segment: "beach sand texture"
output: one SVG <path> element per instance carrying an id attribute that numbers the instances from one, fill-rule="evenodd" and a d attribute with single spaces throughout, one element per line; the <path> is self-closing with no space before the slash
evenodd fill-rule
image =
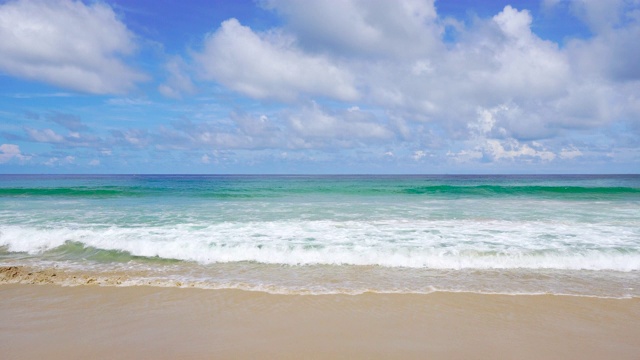
<path id="1" fill-rule="evenodd" d="M 261 292 L 150 287 L 76 286 L 13 284 L 0 284 L 0 346 L 3 359 L 118 359 L 299 358 L 335 359 L 340 358 L 528 359 L 639 359 L 640 353 L 640 299 L 612 299 L 543 295 L 489 295 L 465 293 L 329 295 L 274 295 Z"/>

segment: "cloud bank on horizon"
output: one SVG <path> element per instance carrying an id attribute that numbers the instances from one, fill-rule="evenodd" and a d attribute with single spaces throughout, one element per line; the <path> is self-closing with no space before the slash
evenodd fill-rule
<path id="1" fill-rule="evenodd" d="M 143 0 L 131 3 L 125 1 L 15 0 L 0 2 L 0 173 L 434 173 L 639 172 L 640 162 L 640 0 L 560 0 L 524 1 L 347 0 L 188 1 L 183 3 Z"/>

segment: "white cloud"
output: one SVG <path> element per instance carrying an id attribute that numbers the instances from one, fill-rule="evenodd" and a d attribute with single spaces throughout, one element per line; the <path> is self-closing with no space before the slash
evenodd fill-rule
<path id="1" fill-rule="evenodd" d="M 425 55 L 441 45 L 439 39 L 442 29 L 437 23 L 437 15 L 433 0 L 397 0 L 393 1 L 381 0 L 339 0 L 317 1 L 282 0 L 267 0 L 262 3 L 268 8 L 273 9 L 285 17 L 288 21 L 286 28 L 298 36 L 303 47 L 311 51 L 326 51 L 336 53 L 341 56 L 347 54 L 353 56 L 376 56 L 386 58 L 411 57 Z"/>
<path id="2" fill-rule="evenodd" d="M 306 106 L 299 111 L 288 115 L 288 120 L 290 128 L 296 133 L 306 139 L 335 139 L 350 142 L 353 140 L 359 140 L 366 139 L 370 141 L 390 140 L 395 136 L 393 132 L 378 122 L 376 118 L 371 114 L 355 108 L 351 108 L 341 112 L 329 113 L 323 110 L 317 103 L 313 102 Z"/>
<path id="3" fill-rule="evenodd" d="M 420 150 L 416 151 L 413 152 L 412 158 L 416 161 L 418 161 L 428 155 L 425 153 L 427 152 Z"/>
<path id="4" fill-rule="evenodd" d="M 299 108 L 282 111 L 272 115 L 241 113 L 231 113 L 229 119 L 217 119 L 213 121 L 198 122 L 187 120 L 174 121 L 170 127 L 161 125 L 157 132 L 148 133 L 148 139 L 157 143 L 164 149 L 252 149 L 256 150 L 267 149 L 310 149 L 349 148 L 359 145 L 385 142 L 395 137 L 394 131 L 379 122 L 375 115 L 355 107 L 337 111 L 328 111 L 315 102 L 310 102 Z M 115 133 L 122 144 L 126 141 L 128 132 Z"/>
<path id="5" fill-rule="evenodd" d="M 563 159 L 573 159 L 577 157 L 583 156 L 583 153 L 578 149 L 572 146 L 573 147 L 567 148 L 563 148 L 560 152 L 559 157 Z"/>
<path id="6" fill-rule="evenodd" d="M 504 159 L 509 160 L 513 160 L 517 158 L 523 158 L 538 159 L 544 161 L 550 161 L 555 159 L 556 155 L 552 152 L 545 149 L 539 145 L 537 147 L 534 142 L 532 145 L 519 143 L 516 139 L 509 139 L 502 141 L 495 139 L 486 139 L 484 143 L 480 147 L 485 155 L 489 155 L 493 159 L 498 161 Z"/>
<path id="7" fill-rule="evenodd" d="M 19 0 L 0 4 L 0 69 L 12 75 L 53 84 L 61 87 L 89 93 L 121 93 L 132 89 L 136 82 L 144 80 L 145 76 L 129 67 L 122 61 L 121 56 L 131 55 L 135 48 L 134 36 L 116 16 L 110 7 L 100 2 L 86 5 L 79 1 L 63 0 Z"/>
<path id="8" fill-rule="evenodd" d="M 458 42 L 445 46 L 444 40 L 439 39 L 440 45 L 416 57 L 379 58 L 371 57 L 365 59 L 345 53 L 334 55 L 349 72 L 355 76 L 363 102 L 385 110 L 387 118 L 404 127 L 403 135 L 413 133 L 411 122 L 422 122 L 444 128 L 449 134 L 465 130 L 468 122 L 474 120 L 477 107 L 492 108 L 506 103 L 525 114 L 516 121 L 504 122 L 501 126 L 515 136 L 533 138 L 547 135 L 555 127 L 550 125 L 562 121 L 562 116 L 550 116 L 544 111 L 554 106 L 554 102 L 566 95 L 566 88 L 572 81 L 572 70 L 567 54 L 554 43 L 540 39 L 531 30 L 532 17 L 528 12 L 507 7 L 493 18 L 477 21 L 468 28 L 461 28 Z M 406 41 L 414 48 L 421 46 L 420 39 L 407 37 Z M 424 31 L 430 31 L 430 24 L 422 24 Z M 531 124 L 524 121 L 526 116 Z"/>
<path id="9" fill-rule="evenodd" d="M 418 168 L 414 160 L 447 163 L 550 163 L 566 164 L 573 159 L 585 163 L 603 155 L 618 147 L 637 148 L 640 83 L 640 9 L 634 13 L 615 10 L 598 17 L 596 5 L 580 0 L 562 4 L 562 10 L 584 8 L 578 16 L 591 24 L 593 35 L 579 40 L 566 39 L 560 44 L 537 36 L 534 15 L 525 9 L 508 6 L 494 14 L 467 22 L 438 17 L 432 0 L 336 0 L 316 1 L 266 0 L 262 3 L 285 21 L 280 27 L 257 31 L 230 18 L 206 37 L 191 58 L 172 57 L 165 65 L 167 79 L 156 88 L 164 96 L 179 98 L 197 91 L 191 78 L 216 82 L 215 87 L 198 82 L 199 91 L 215 88 L 214 106 L 199 98 L 197 111 L 187 109 L 181 118 L 155 128 L 111 130 L 111 138 L 93 142 L 97 151 L 121 146 L 125 150 L 189 150 L 189 160 L 206 164 L 221 160 L 212 150 L 234 150 L 229 159 L 238 154 L 250 159 L 253 152 L 275 159 L 363 159 L 373 153 L 383 161 L 408 164 Z M 48 143 L 57 148 L 90 143 L 82 123 L 61 119 L 51 129 L 25 129 L 26 136 L 14 138 Z M 118 97 L 106 101 L 105 105 L 150 105 L 144 94 L 139 98 Z M 133 37 L 120 23 L 128 37 L 130 50 L 109 52 L 114 60 L 133 51 Z M 219 102 L 227 89 L 264 102 L 229 96 L 229 104 Z M 91 5 L 56 1 L 70 7 L 107 8 L 99 3 Z M 545 7 L 556 7 L 560 0 L 545 0 Z M 445 26 L 456 36 L 442 38 Z M 629 1 L 622 0 L 611 6 L 628 7 Z M 4 10 L 10 4 L 33 4 L 23 1 L 1 5 Z"/>
<path id="10" fill-rule="evenodd" d="M 529 144 L 525 143 L 521 143 L 517 140 L 512 138 L 501 140 L 484 138 L 473 141 L 474 147 L 470 149 L 464 149 L 457 152 L 448 152 L 446 155 L 461 163 L 479 161 L 481 160 L 493 162 L 510 161 L 523 161 L 527 162 L 534 161 L 541 161 L 546 162 L 553 161 L 557 156 L 555 153 L 545 148 L 540 144 L 534 142 Z"/>
<path id="11" fill-rule="evenodd" d="M 501 110 L 508 109 L 503 105 L 493 109 L 488 109 L 480 108 L 477 110 L 478 114 L 478 119 L 476 123 L 470 123 L 468 126 L 470 130 L 479 134 L 486 134 L 490 133 L 495 126 L 496 122 L 495 118 L 497 113 Z"/>
<path id="12" fill-rule="evenodd" d="M 47 98 L 62 98 L 75 96 L 76 95 L 72 93 L 62 92 L 57 92 L 53 93 L 18 93 L 11 95 L 13 97 L 17 99 L 26 99 Z"/>
<path id="13" fill-rule="evenodd" d="M 458 163 L 466 163 L 482 159 L 483 155 L 483 152 L 477 149 L 470 150 L 463 150 L 456 152 L 448 151 L 446 155 L 451 158 Z"/>
<path id="14" fill-rule="evenodd" d="M 44 164 L 44 165 L 53 167 L 54 166 L 58 166 L 69 165 L 74 163 L 76 159 L 74 156 L 69 155 L 67 156 L 62 158 L 56 157 L 49 158 Z"/>
<path id="15" fill-rule="evenodd" d="M 311 153 L 313 149 L 326 149 L 335 154 L 342 148 L 357 149 L 350 156 L 361 150 L 406 160 L 454 160 L 459 162 L 542 163 L 598 156 L 609 150 L 619 128 L 637 129 L 639 81 L 640 16 L 617 10 L 591 21 L 611 25 L 598 27 L 592 38 L 566 41 L 562 45 L 537 36 L 532 13 L 524 9 L 507 6 L 493 16 L 466 22 L 438 17 L 432 0 L 330 0 L 322 1 L 266 0 L 261 3 L 285 20 L 281 27 L 259 32 L 230 19 L 205 38 L 203 47 L 194 57 L 200 68 L 201 79 L 211 80 L 250 97 L 287 102 L 290 108 L 269 113 L 234 114 L 229 118 L 173 125 L 152 136 L 168 148 L 265 149 L 288 150 L 288 159 L 297 151 Z M 578 1 L 563 8 L 588 7 L 593 16 L 596 6 Z M 159 90 L 169 97 L 181 94 L 166 82 L 168 88 Z M 176 64 L 176 78 L 186 74 L 187 64 Z M 442 38 L 445 27 L 455 32 L 454 38 Z M 557 1 L 547 0 L 543 5 L 549 8 L 557 5 Z M 579 144 L 580 150 L 568 144 Z"/>
<path id="16" fill-rule="evenodd" d="M 531 141 L 527 143 L 523 143 L 512 137 L 507 136 L 505 131 L 501 128 L 496 129 L 496 125 L 500 116 L 511 111 L 508 106 L 503 105 L 498 107 L 490 109 L 485 109 L 481 108 L 477 110 L 478 116 L 476 122 L 468 125 L 472 138 L 466 142 L 467 148 L 456 152 L 449 151 L 447 155 L 458 162 L 468 162 L 482 160 L 495 162 L 520 160 L 529 161 L 533 160 L 544 161 L 551 161 L 555 159 L 557 155 L 553 152 L 547 149 L 541 144 L 535 141 Z"/>
<path id="17" fill-rule="evenodd" d="M 488 53 L 483 54 L 489 59 L 494 61 L 491 65 L 481 70 L 481 78 L 489 81 L 488 87 L 502 97 L 501 102 L 511 98 L 517 101 L 525 101 L 532 98 L 541 99 L 557 96 L 563 93 L 563 86 L 569 81 L 570 67 L 565 56 L 554 43 L 542 40 L 531 32 L 532 17 L 527 10 L 519 11 L 507 5 L 503 11 L 493 17 L 493 21 L 497 24 L 505 38 L 485 39 L 493 42 L 484 46 L 483 51 L 490 51 L 494 53 L 493 57 Z M 476 47 L 472 44 L 465 44 L 471 51 Z M 478 90 L 482 89 L 480 84 L 475 84 Z M 472 54 L 468 51 L 463 51 L 468 55 Z"/>
<path id="18" fill-rule="evenodd" d="M 525 10 L 519 11 L 509 6 L 491 19 L 479 22 L 469 29 L 461 28 L 460 41 L 454 46 L 446 46 L 442 39 L 442 26 L 431 1 L 317 1 L 312 3 L 288 0 L 270 0 L 266 4 L 285 16 L 289 22 L 283 27 L 301 43 L 301 48 L 309 54 L 325 53 L 341 60 L 341 66 L 355 76 L 363 99 L 421 121 L 464 119 L 473 115 L 477 106 L 491 107 L 504 102 L 556 97 L 561 94 L 570 74 L 570 68 L 565 55 L 554 43 L 542 40 L 531 32 L 531 15 Z"/>
<path id="19" fill-rule="evenodd" d="M 221 129 L 210 125 L 171 130 L 177 142 L 213 145 L 221 149 L 312 149 L 367 148 L 373 153 L 404 154 L 406 159 L 447 158 L 460 162 L 546 162 L 593 154 L 579 137 L 623 120 L 627 125 L 637 112 L 633 109 L 639 84 L 633 82 L 633 72 L 638 70 L 634 46 L 636 20 L 631 19 L 591 39 L 566 42 L 566 47 L 540 37 L 532 30 L 533 18 L 529 11 L 507 6 L 493 16 L 468 23 L 439 17 L 432 1 L 329 0 L 325 1 L 266 0 L 261 3 L 283 17 L 285 23 L 280 27 L 259 33 L 231 18 L 206 38 L 203 51 L 195 56 L 206 79 L 214 80 L 234 90 L 256 98 L 295 102 L 297 106 L 271 115 L 232 115 L 233 127 Z M 611 66 L 632 82 L 623 86 L 615 82 Z M 624 56 L 598 55 L 598 49 L 619 49 Z M 443 28 L 455 27 L 455 41 L 443 38 Z M 582 155 L 566 148 L 569 143 L 580 143 Z M 546 1 L 545 6 L 554 7 L 554 1 Z M 351 91 L 358 96 L 344 96 Z M 323 97 L 340 101 L 324 101 Z"/>
<path id="20" fill-rule="evenodd" d="M 96 159 L 91 159 L 93 160 L 89 161 L 88 165 L 91 166 L 99 166 L 101 164 L 100 160 Z"/>
<path id="21" fill-rule="evenodd" d="M 130 129 L 122 131 L 117 130 L 112 132 L 112 136 L 114 137 L 115 141 L 126 146 L 130 146 L 140 148 L 146 147 L 150 141 L 148 134 L 146 130 L 134 129 Z"/>
<path id="22" fill-rule="evenodd" d="M 166 82 L 158 87 L 160 93 L 167 97 L 174 98 L 181 98 L 183 94 L 195 94 L 196 88 L 186 70 L 186 65 L 183 59 L 179 57 L 174 57 L 166 63 L 165 68 L 169 76 Z"/>
<path id="23" fill-rule="evenodd" d="M 313 1 L 266 0 L 261 3 L 284 17 L 286 23 L 281 27 L 258 33 L 232 19 L 223 23 L 221 28 L 207 37 L 203 51 L 196 56 L 205 77 L 255 98 L 291 101 L 307 104 L 316 97 L 327 97 L 343 101 L 345 107 L 359 106 L 374 109 L 376 116 L 366 121 L 368 131 L 379 130 L 380 136 L 361 136 L 375 142 L 379 138 L 395 139 L 384 130 L 392 129 L 406 141 L 419 141 L 422 131 L 462 140 L 469 137 L 469 124 L 476 125 L 477 109 L 508 108 L 496 116 L 491 136 L 514 139 L 520 142 L 559 136 L 566 130 L 599 128 L 629 113 L 636 85 L 625 90 L 596 74 L 606 72 L 630 79 L 640 70 L 636 40 L 635 23 L 632 19 L 612 31 L 608 38 L 569 42 L 565 48 L 537 36 L 532 30 L 532 13 L 509 6 L 488 19 L 477 19 L 468 25 L 456 24 L 456 43 L 445 43 L 441 32 L 447 21 L 436 14 L 433 0 L 384 1 L 342 0 Z M 303 111 L 291 111 L 287 117 L 288 125 L 306 147 L 319 138 L 358 133 L 367 134 L 367 129 L 355 132 L 340 110 L 333 110 L 325 105 L 320 115 L 307 105 L 302 105 Z M 623 56 L 605 55 L 617 52 Z M 282 139 L 289 147 L 292 141 Z"/>
<path id="24" fill-rule="evenodd" d="M 430 74 L 434 72 L 434 68 L 433 67 L 428 59 L 424 60 L 420 60 L 415 62 L 411 70 L 413 74 L 418 76 L 421 75 L 426 74 Z"/>
<path id="25" fill-rule="evenodd" d="M 234 18 L 222 23 L 219 30 L 209 35 L 205 41 L 203 52 L 195 56 L 203 70 L 204 79 L 215 80 L 235 90 L 255 98 L 269 98 L 283 100 L 293 100 L 304 94 L 324 96 L 341 100 L 353 100 L 359 97 L 351 75 L 323 56 L 306 54 L 296 47 L 293 39 L 279 32 L 272 32 L 260 34 L 254 33 L 250 28 L 243 26 Z"/>
<path id="26" fill-rule="evenodd" d="M 46 143 L 53 144 L 58 147 L 100 147 L 103 142 L 103 139 L 94 135 L 78 132 L 80 131 L 68 131 L 67 135 L 62 135 L 53 130 L 48 128 L 44 129 L 37 129 L 26 127 L 24 129 L 30 141 L 41 143 Z M 54 118 L 51 120 L 57 122 L 68 129 L 71 128 L 75 128 L 84 130 L 88 128 L 78 121 L 61 123 Z"/>
<path id="27" fill-rule="evenodd" d="M 128 97 L 124 98 L 113 98 L 106 101 L 106 103 L 110 105 L 121 106 L 142 106 L 151 105 L 154 103 L 149 100 L 142 98 L 131 98 Z"/>
<path id="28" fill-rule="evenodd" d="M 532 35 L 530 28 L 532 19 L 528 11 L 519 11 L 508 5 L 503 10 L 503 11 L 493 17 L 493 21 L 495 21 L 503 32 L 508 36 L 515 39 L 526 39 L 531 37 Z"/>
<path id="29" fill-rule="evenodd" d="M 22 154 L 18 145 L 12 144 L 2 144 L 0 147 L 0 164 L 9 162 L 14 159 L 21 161 L 25 161 L 30 159 L 31 157 Z"/>
<path id="30" fill-rule="evenodd" d="M 626 0 L 609 0 L 605 1 L 591 0 L 571 0 L 571 6 L 574 14 L 581 18 L 593 31 L 598 32 L 606 31 L 617 24 L 620 18 L 620 15 Z"/>
<path id="31" fill-rule="evenodd" d="M 640 41 L 640 18 L 636 19 L 629 19 L 625 26 L 612 28 L 597 34 L 592 38 L 584 40 L 573 40 L 568 45 L 568 53 L 578 72 L 587 78 L 585 80 L 595 81 L 600 84 L 605 80 L 619 82 L 636 81 L 640 80 Z"/>
<path id="32" fill-rule="evenodd" d="M 31 128 L 27 128 L 25 129 L 30 139 L 36 142 L 57 143 L 63 143 L 65 140 L 63 136 L 50 129 L 39 130 Z"/>

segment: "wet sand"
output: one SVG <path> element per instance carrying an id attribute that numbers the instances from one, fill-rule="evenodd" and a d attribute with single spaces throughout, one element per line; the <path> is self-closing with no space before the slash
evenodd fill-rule
<path id="1" fill-rule="evenodd" d="M 67 359 L 71 358 L 120 359 L 286 358 L 425 358 L 448 359 L 639 359 L 640 352 L 640 299 L 621 300 L 562 296 L 522 296 L 439 293 L 420 295 L 385 294 L 343 295 L 281 295 L 235 290 L 213 290 L 148 287 L 121 287 L 0 284 L 0 347 L 3 359 Z"/>

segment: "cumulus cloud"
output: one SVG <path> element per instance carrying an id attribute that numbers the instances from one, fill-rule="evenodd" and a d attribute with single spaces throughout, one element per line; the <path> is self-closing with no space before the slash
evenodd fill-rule
<path id="1" fill-rule="evenodd" d="M 12 144 L 2 144 L 0 147 L 0 164 L 6 163 L 12 160 L 26 161 L 30 159 L 30 156 L 23 155 L 18 145 Z"/>
<path id="2" fill-rule="evenodd" d="M 436 11 L 433 0 L 405 0 L 397 1 L 375 0 L 332 0 L 324 1 L 268 0 L 263 2 L 264 6 L 277 12 L 287 19 L 286 28 L 297 35 L 302 46 L 310 51 L 336 53 L 340 55 L 348 54 L 352 56 L 373 56 L 386 58 L 413 57 L 424 55 L 442 46 L 439 40 L 443 27 L 438 24 Z"/>
<path id="3" fill-rule="evenodd" d="M 571 68 L 566 56 L 556 44 L 541 39 L 531 32 L 531 15 L 526 11 L 520 11 L 508 6 L 493 18 L 478 22 L 462 33 L 456 45 L 425 58 L 409 62 L 384 63 L 361 67 L 368 71 L 366 79 L 372 83 L 365 87 L 370 89 L 370 98 L 378 104 L 410 120 L 435 123 L 439 123 L 449 131 L 464 131 L 467 123 L 474 121 L 476 109 L 480 107 L 491 108 L 509 102 L 529 114 L 539 114 L 544 107 L 541 103 L 550 102 L 564 96 L 566 87 L 571 78 Z M 523 137 L 543 135 L 524 134 L 525 127 L 516 122 L 503 125 L 508 130 L 519 131 Z M 557 121 L 557 117 L 539 116 L 545 122 Z M 528 129 L 538 132 L 539 126 L 532 126 Z M 511 125 L 518 127 L 511 129 Z"/>
<path id="4" fill-rule="evenodd" d="M 494 160 L 503 160 L 501 159 L 513 160 L 517 158 L 521 158 L 538 159 L 544 161 L 550 161 L 555 159 L 556 155 L 552 152 L 547 150 L 540 144 L 536 142 L 532 142 L 531 144 L 522 144 L 514 139 L 508 139 L 501 141 L 494 139 L 486 139 L 480 148 L 484 154 L 489 156 Z"/>
<path id="5" fill-rule="evenodd" d="M 501 41 L 496 41 L 494 45 L 487 48 L 495 50 L 495 59 L 497 67 L 494 72 L 488 71 L 489 79 L 496 89 L 500 89 L 503 96 L 509 92 L 523 100 L 530 98 L 543 98 L 551 96 L 556 96 L 562 93 L 562 87 L 568 82 L 570 67 L 565 57 L 559 50 L 557 45 L 549 41 L 544 41 L 533 34 L 531 30 L 532 17 L 527 10 L 519 11 L 507 5 L 503 11 L 493 17 L 493 21 L 497 24 L 505 38 Z"/>
<path id="6" fill-rule="evenodd" d="M 574 0 L 569 3 L 574 14 L 583 20 L 594 32 L 598 33 L 604 31 L 618 24 L 621 12 L 624 8 L 625 2 L 631 3 L 635 0 L 612 0 L 604 1 L 582 0 Z"/>
<path id="7" fill-rule="evenodd" d="M 588 80 L 601 82 L 605 80 L 620 82 L 636 81 L 640 80 L 640 45 L 637 40 L 640 36 L 640 19 L 631 19 L 625 27 L 614 28 L 598 33 L 595 37 L 584 40 L 574 40 L 569 43 L 569 54 L 578 71 L 587 76 Z"/>
<path id="8" fill-rule="evenodd" d="M 458 162 L 466 162 L 480 160 L 495 162 L 520 160 L 531 161 L 535 160 L 540 161 L 551 161 L 555 159 L 557 155 L 538 142 L 534 141 L 523 143 L 512 137 L 506 136 L 506 131 L 502 128 L 497 127 L 497 117 L 502 113 L 510 111 L 508 106 L 501 106 L 493 109 L 478 109 L 478 117 L 476 122 L 468 124 L 468 126 L 473 137 L 465 143 L 469 147 L 458 152 L 448 152 L 448 156 L 453 158 Z"/>
<path id="9" fill-rule="evenodd" d="M 338 64 L 341 72 L 350 76 L 352 88 L 358 89 L 358 98 L 351 101 L 385 109 L 386 115 L 377 118 L 379 126 L 385 121 L 395 122 L 406 139 L 414 132 L 411 121 L 427 122 L 448 132 L 464 132 L 467 123 L 475 119 L 475 111 L 478 106 L 489 108 L 509 102 L 532 120 L 527 125 L 520 121 L 504 122 L 503 127 L 517 138 L 546 137 L 563 118 L 540 112 L 543 108 L 561 107 L 561 103 L 553 103 L 566 95 L 566 89 L 571 80 L 571 65 L 566 54 L 554 43 L 541 39 L 531 32 L 532 16 L 525 10 L 518 10 L 509 6 L 492 18 L 477 22 L 468 29 L 461 29 L 460 40 L 455 46 L 447 46 L 441 38 L 441 23 L 430 1 L 369 2 L 351 1 L 302 2 L 273 0 L 265 3 L 290 21 L 283 28 L 257 34 L 233 20 L 223 24 L 222 28 L 208 38 L 206 45 L 216 44 L 215 56 L 207 57 L 215 67 L 214 78 L 236 90 L 258 98 L 292 99 L 299 93 L 325 97 L 330 91 L 318 91 L 326 82 L 300 76 L 297 69 L 306 68 L 309 74 L 317 74 L 313 67 L 305 66 L 304 59 L 319 57 L 331 64 Z M 283 67 L 266 70 L 276 57 L 262 55 L 265 51 L 260 47 L 275 48 L 275 44 L 283 44 L 284 55 L 276 60 Z M 323 13 L 333 5 L 345 10 L 333 12 L 326 22 L 306 19 L 312 14 Z M 220 60 L 236 52 L 235 48 L 248 43 L 256 45 L 241 47 L 248 54 L 226 61 Z M 413 52 L 407 53 L 392 49 L 396 45 Z M 378 35 L 367 42 L 367 32 Z M 352 21 L 341 18 L 346 13 Z M 220 37 L 225 39 L 225 46 L 221 45 Z M 358 49 L 352 42 L 364 46 Z M 335 91 L 341 88 L 337 85 L 331 88 Z M 298 80 L 288 80 L 287 75 Z M 303 87 L 315 87 L 315 91 Z"/>
<path id="10" fill-rule="evenodd" d="M 262 154 L 264 159 L 307 161 L 338 158 L 369 159 L 377 156 L 384 161 L 408 164 L 414 168 L 429 163 L 550 163 L 637 158 L 637 151 L 624 154 L 614 148 L 636 149 L 638 145 L 640 109 L 640 7 L 636 0 L 614 0 L 610 2 L 544 0 L 545 8 L 562 7 L 563 16 L 577 16 L 592 32 L 579 39 L 565 39 L 560 43 L 536 35 L 534 12 L 510 5 L 485 18 L 447 19 L 438 14 L 433 0 L 327 0 L 323 1 L 263 0 L 259 3 L 284 21 L 275 28 L 257 30 L 230 18 L 206 35 L 190 56 L 169 58 L 165 65 L 166 80 L 156 88 L 165 97 L 181 98 L 213 87 L 218 95 L 228 96 L 226 89 L 236 93 L 231 104 L 205 104 L 206 99 L 198 98 L 198 110 L 187 109 L 180 119 L 144 129 L 115 129 L 102 139 L 95 138 L 95 149 L 118 147 L 132 151 L 185 151 L 193 163 L 211 164 L 224 158 L 215 154 Z M 26 129 L 24 139 L 65 147 L 90 143 L 84 124 L 70 116 L 48 117 L 61 127 Z M 111 26 L 117 28 L 115 45 L 100 47 L 102 56 L 125 66 L 121 58 L 133 52 L 133 36 L 106 5 L 59 1 L 48 3 L 63 8 L 110 14 Z M 149 105 L 151 101 L 145 99 L 113 98 L 105 103 L 124 109 L 132 105 Z M 22 0 L 1 5 L 0 11 L 26 5 L 40 2 Z"/>
<path id="11" fill-rule="evenodd" d="M 65 0 L 19 0 L 3 3 L 0 7 L 0 69 L 11 75 L 48 83 L 73 90 L 97 94 L 125 92 L 133 88 L 136 82 L 144 80 L 145 76 L 125 64 L 121 57 L 132 54 L 135 48 L 134 36 L 118 18 L 110 7 L 100 2 L 87 5 L 79 1 Z"/>
<path id="12" fill-rule="evenodd" d="M 372 114 L 362 111 L 358 108 L 351 108 L 345 111 L 330 113 L 322 109 L 317 103 L 313 102 L 311 104 L 294 113 L 290 113 L 287 117 L 290 128 L 296 133 L 309 140 L 320 138 L 342 140 L 347 141 L 361 139 L 376 140 L 388 140 L 394 137 L 394 133 L 380 123 Z"/>
<path id="13" fill-rule="evenodd" d="M 235 90 L 255 98 L 294 101 L 302 94 L 311 97 L 328 97 L 349 103 L 364 104 L 383 110 L 384 114 L 368 122 L 366 131 L 380 131 L 369 139 L 394 137 L 384 130 L 395 124 L 394 130 L 405 139 L 415 138 L 421 130 L 442 133 L 453 139 L 470 137 L 468 124 L 475 122 L 477 108 L 489 109 L 506 106 L 510 109 L 501 113 L 493 130 L 519 141 L 550 138 L 570 129 L 584 129 L 604 126 L 630 107 L 636 86 L 624 92 L 593 74 L 607 72 L 629 80 L 638 69 L 636 51 L 635 19 L 627 19 L 625 25 L 589 40 L 569 42 L 566 48 L 537 36 L 531 29 L 533 18 L 529 11 L 508 6 L 488 19 L 477 19 L 468 25 L 456 24 L 456 42 L 448 45 L 442 37 L 447 21 L 439 16 L 432 0 L 368 1 L 327 1 L 265 0 L 261 4 L 282 16 L 286 21 L 283 26 L 259 34 L 231 18 L 205 40 L 204 50 L 196 56 L 206 78 L 215 80 Z M 289 126 L 306 141 L 324 135 L 343 135 L 355 126 L 344 116 L 332 116 L 340 111 L 327 109 L 323 117 L 305 104 L 302 116 L 289 115 Z M 600 57 L 600 47 L 606 55 Z"/>
<path id="14" fill-rule="evenodd" d="M 507 6 L 493 16 L 465 23 L 440 17 L 432 0 L 367 1 L 361 0 L 321 1 L 265 0 L 260 3 L 286 20 L 279 28 L 257 32 L 231 18 L 205 39 L 202 51 L 195 56 L 205 79 L 213 80 L 243 94 L 259 99 L 270 99 L 298 104 L 274 116 L 236 115 L 229 129 L 193 123 L 191 128 L 166 129 L 165 137 L 223 148 L 324 149 L 382 147 L 372 152 L 401 154 L 406 159 L 437 161 L 447 157 L 466 162 L 548 162 L 573 159 L 590 154 L 584 141 L 579 149 L 570 144 L 583 133 L 605 129 L 616 123 L 635 129 L 631 119 L 637 118 L 637 94 L 640 89 L 636 74 L 640 70 L 636 39 L 640 37 L 640 15 L 627 11 L 629 0 L 616 1 L 606 13 L 598 13 L 598 5 L 577 0 L 566 5 L 595 30 L 592 38 L 569 40 L 563 45 L 541 38 L 532 30 L 533 16 L 528 10 Z M 454 41 L 444 39 L 444 30 L 453 23 L 456 34 Z M 558 2 L 546 0 L 545 7 L 558 6 Z"/>
<path id="15" fill-rule="evenodd" d="M 358 94 L 350 74 L 323 56 L 307 54 L 296 47 L 294 39 L 277 31 L 260 34 L 254 32 L 248 27 L 242 25 L 235 19 L 224 21 L 217 31 L 207 36 L 202 53 L 195 55 L 202 69 L 204 78 L 218 81 L 235 90 L 255 98 L 266 99 L 292 100 L 298 98 L 301 93 L 344 100 L 355 100 Z"/>

